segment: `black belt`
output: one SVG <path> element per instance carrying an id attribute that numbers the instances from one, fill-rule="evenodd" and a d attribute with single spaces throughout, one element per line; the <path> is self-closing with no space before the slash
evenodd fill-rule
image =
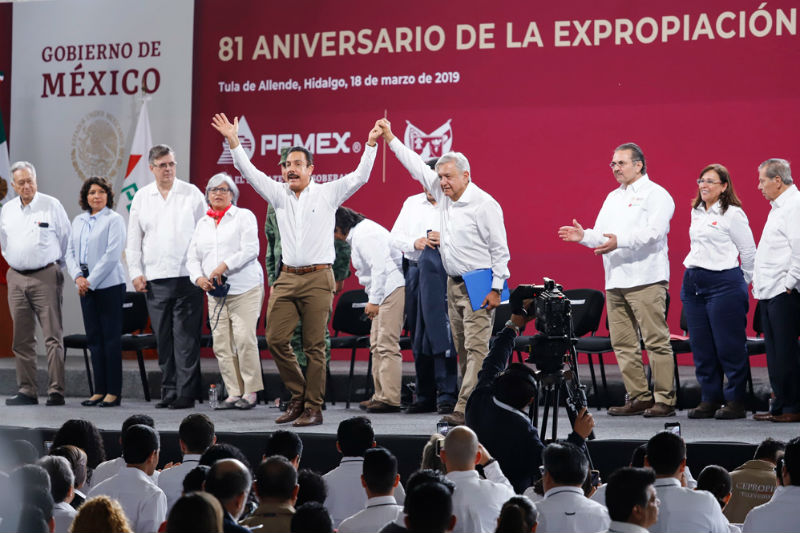
<path id="1" fill-rule="evenodd" d="M 418 261 L 417 261 L 406 259 L 409 265 L 416 266 L 418 266 Z"/>
<path id="2" fill-rule="evenodd" d="M 464 280 L 462 276 L 449 276 L 451 280 L 455 282 L 456 283 L 463 283 L 464 281 Z"/>
<path id="3" fill-rule="evenodd" d="M 39 268 L 27 270 L 22 270 L 14 269 L 15 271 L 16 272 L 22 275 L 30 275 L 41 271 L 55 264 L 56 263 L 51 263 Z"/>

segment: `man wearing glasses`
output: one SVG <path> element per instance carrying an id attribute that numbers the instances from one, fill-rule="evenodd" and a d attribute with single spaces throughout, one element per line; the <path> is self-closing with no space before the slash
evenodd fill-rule
<path id="1" fill-rule="evenodd" d="M 279 277 L 272 285 L 267 312 L 266 338 L 283 382 L 292 395 L 285 413 L 276 419 L 276 423 L 293 422 L 297 427 L 317 425 L 323 422 L 321 409 L 324 399 L 326 375 L 326 347 L 324 335 L 336 286 L 331 266 L 335 259 L 334 234 L 335 214 L 338 207 L 367 182 L 375 159 L 377 139 L 382 134 L 377 125 L 371 130 L 359 165 L 355 171 L 335 181 L 319 184 L 311 179 L 314 168 L 312 154 L 302 146 L 290 147 L 282 173 L 285 183 L 278 183 L 256 168 L 248 158 L 238 139 L 238 117 L 231 123 L 224 114 L 216 114 L 211 124 L 229 143 L 235 166 L 259 194 L 274 207 L 281 237 L 283 263 Z M 308 362 L 304 378 L 291 345 L 291 340 L 299 319 L 303 325 L 303 346 Z"/>
<path id="2" fill-rule="evenodd" d="M 196 224 L 206 213 L 205 197 L 197 187 L 176 178 L 176 162 L 174 152 L 168 145 L 156 145 L 149 150 L 149 167 L 156 180 L 137 192 L 131 204 L 125 254 L 130 277 L 136 291 L 145 293 L 147 305 L 158 347 L 158 360 L 162 373 L 161 400 L 156 404 L 157 408 L 183 409 L 192 407 L 200 390 L 199 356 L 203 309 L 203 291 L 190 281 L 186 263 L 186 255 Z"/>
<path id="3" fill-rule="evenodd" d="M 670 221 L 674 211 L 674 203 L 667 190 L 648 179 L 644 154 L 635 143 L 625 143 L 616 148 L 610 166 L 619 186 L 608 195 L 597 217 L 594 227 L 584 229 L 574 218 L 572 225 L 560 227 L 558 237 L 567 242 L 577 242 L 593 249 L 595 255 L 602 255 L 605 272 L 606 301 L 611 343 L 618 361 L 627 393 L 625 405 L 608 408 L 610 415 L 620 416 L 643 415 L 647 417 L 673 416 L 675 412 L 674 365 L 666 317 L 669 271 L 667 239 Z M 640 332 L 650 363 L 653 380 L 653 393 L 649 390 L 642 359 Z"/>

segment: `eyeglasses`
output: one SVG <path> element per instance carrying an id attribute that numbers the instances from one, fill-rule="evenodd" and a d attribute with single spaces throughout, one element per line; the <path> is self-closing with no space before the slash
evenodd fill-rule
<path id="1" fill-rule="evenodd" d="M 230 189 L 226 187 L 213 187 L 209 189 L 209 192 L 214 193 L 226 193 L 231 192 L 231 189 Z"/>
<path id="2" fill-rule="evenodd" d="M 175 168 L 176 166 L 176 162 L 167 162 L 156 165 L 153 165 L 154 167 L 159 169 L 160 170 L 164 170 L 168 168 Z"/>
<path id="3" fill-rule="evenodd" d="M 698 185 L 703 185 L 704 183 L 710 185 L 723 183 L 721 181 L 705 180 L 701 178 L 696 180 Z"/>
<path id="4" fill-rule="evenodd" d="M 626 161 L 613 161 L 609 163 L 609 168 L 613 169 L 617 167 L 621 168 L 625 166 L 628 162 Z M 632 160 L 631 163 L 633 163 L 641 160 Z"/>

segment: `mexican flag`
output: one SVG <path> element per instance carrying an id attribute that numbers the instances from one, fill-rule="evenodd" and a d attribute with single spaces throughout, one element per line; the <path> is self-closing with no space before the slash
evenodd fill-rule
<path id="1" fill-rule="evenodd" d="M 2 115 L 0 111 L 0 205 L 4 204 L 9 200 L 16 195 L 11 185 L 10 164 L 8 152 L 8 145 Z"/>
<path id="2" fill-rule="evenodd" d="M 149 118 L 147 110 L 147 97 L 142 104 L 130 152 L 124 180 L 118 195 L 117 211 L 127 221 L 133 198 L 137 191 L 155 180 L 149 169 L 148 158 L 149 151 L 152 146 L 152 141 Z"/>

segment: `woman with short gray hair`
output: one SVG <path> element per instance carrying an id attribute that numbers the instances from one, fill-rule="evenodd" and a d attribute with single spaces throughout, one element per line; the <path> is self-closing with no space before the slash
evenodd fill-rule
<path id="1" fill-rule="evenodd" d="M 240 193 L 234 181 L 227 173 L 219 173 L 210 179 L 206 188 L 206 199 L 210 209 L 197 225 L 188 249 L 186 265 L 193 283 L 208 293 L 209 322 L 212 330 L 213 347 L 228 395 L 227 399 L 219 405 L 218 409 L 249 409 L 255 406 L 257 391 L 264 390 L 256 334 L 256 326 L 263 302 L 263 272 L 257 260 L 259 249 L 256 218 L 252 212 L 234 205 Z"/>

